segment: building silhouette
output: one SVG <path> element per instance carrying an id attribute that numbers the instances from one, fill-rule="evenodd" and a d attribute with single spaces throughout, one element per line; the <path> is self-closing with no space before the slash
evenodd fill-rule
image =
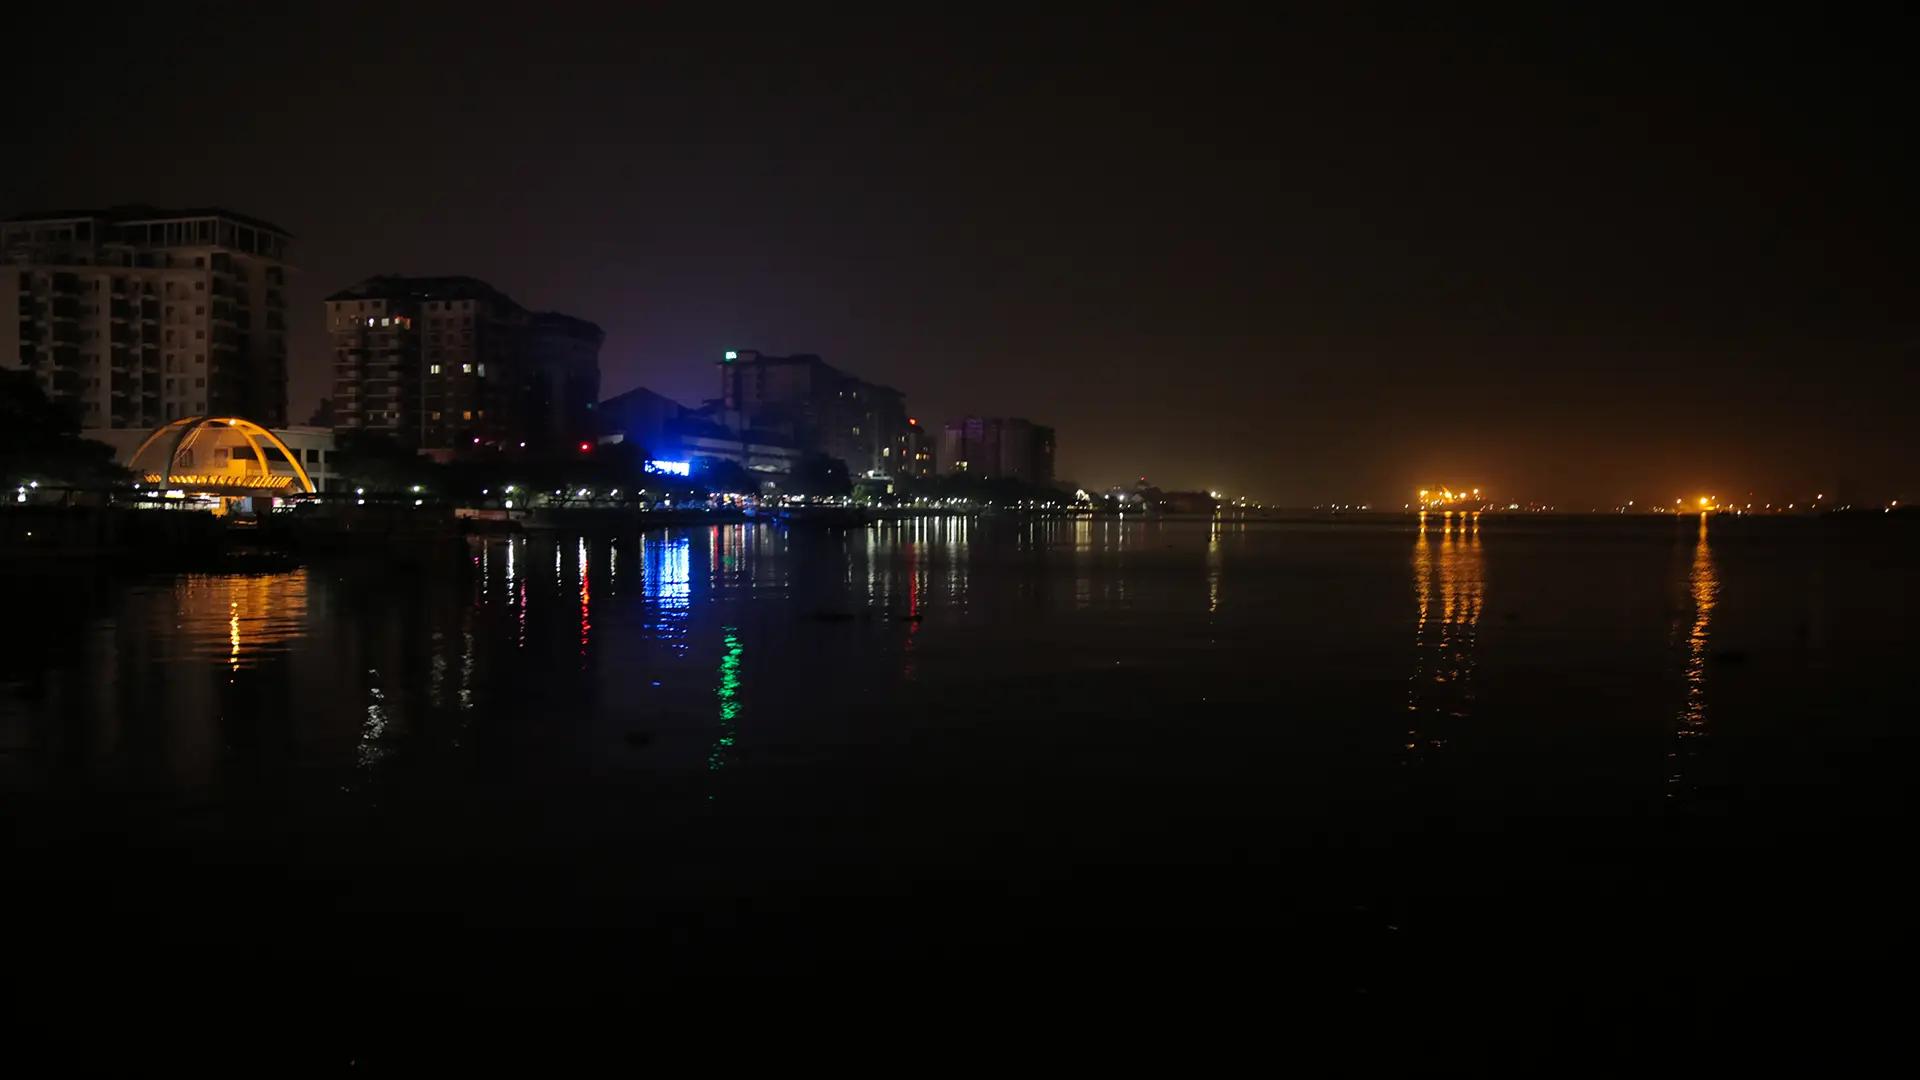
<path id="1" fill-rule="evenodd" d="M 934 475 L 936 468 L 936 447 L 933 435 L 914 418 L 909 417 L 893 448 L 886 454 L 890 459 L 887 470 L 894 477 L 918 478 L 922 479 Z"/>
<path id="2" fill-rule="evenodd" d="M 164 210 L 143 205 L 21 215 L 0 223 L 0 365 L 33 371 L 49 398 L 71 409 L 83 427 L 99 430 L 150 429 L 177 418 L 207 414 L 237 415 L 275 428 L 287 424 L 285 292 L 290 234 L 267 222 L 219 208 Z"/>
<path id="3" fill-rule="evenodd" d="M 728 350 L 718 363 L 721 388 L 719 420 L 730 432 L 769 432 L 806 453 L 821 453 L 842 460 L 854 476 L 869 471 L 891 472 L 894 451 L 908 425 L 903 396 L 898 390 L 851 376 L 814 355 L 770 356 L 751 350 Z"/>
<path id="4" fill-rule="evenodd" d="M 710 401 L 698 408 L 686 406 L 641 386 L 601 402 L 598 411 L 602 443 L 631 446 L 650 459 L 686 463 L 695 474 L 705 472 L 717 462 L 730 462 L 766 481 L 777 481 L 791 473 L 804 453 L 785 432 L 732 428 L 721 422 L 719 401 Z"/>
<path id="5" fill-rule="evenodd" d="M 525 436 L 529 446 L 545 449 L 562 448 L 593 438 L 599 427 L 595 413 L 600 390 L 599 353 L 605 334 L 596 324 L 564 314 L 550 312 L 533 314 L 526 339 L 526 392 L 524 402 Z"/>
<path id="6" fill-rule="evenodd" d="M 943 428 L 938 458 L 939 469 L 946 474 L 1012 479 L 1049 486 L 1054 480 L 1055 435 L 1051 427 L 1035 424 L 1025 419 L 969 416 L 948 422 Z"/>
<path id="7" fill-rule="evenodd" d="M 485 282 L 462 276 L 432 277 L 378 276 L 332 294 L 325 300 L 335 362 L 334 405 L 336 430 L 386 435 L 405 447 L 442 454 L 494 451 L 553 452 L 593 438 L 597 431 L 593 413 L 599 390 L 598 351 L 605 335 L 593 323 L 557 313 L 532 313 Z"/>

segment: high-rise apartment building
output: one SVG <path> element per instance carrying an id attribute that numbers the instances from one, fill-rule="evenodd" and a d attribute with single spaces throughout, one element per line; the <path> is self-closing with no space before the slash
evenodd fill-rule
<path id="1" fill-rule="evenodd" d="M 526 339 L 527 389 L 525 404 L 526 436 L 530 446 L 552 448 L 594 438 L 600 428 L 595 412 L 600 390 L 599 353 L 605 333 L 592 322 L 557 313 L 535 313 L 531 318 Z"/>
<path id="2" fill-rule="evenodd" d="M 476 449 L 552 451 L 595 437 L 592 409 L 598 395 L 598 352 L 604 335 L 595 324 L 556 313 L 531 313 L 494 288 L 472 277 L 372 277 L 326 298 L 335 362 L 334 410 L 336 431 L 361 430 L 385 435 L 410 448 L 451 453 Z"/>
<path id="3" fill-rule="evenodd" d="M 1035 424 L 1023 418 L 968 417 L 946 423 L 942 432 L 939 465 L 945 473 L 1014 479 L 1049 486 L 1054 478 L 1055 434 L 1051 427 Z"/>
<path id="4" fill-rule="evenodd" d="M 903 394 L 892 388 L 862 380 L 829 365 L 816 355 L 768 356 L 747 349 L 725 352 L 720 362 L 722 415 L 728 430 L 779 432 L 804 451 L 823 453 L 841 459 L 855 476 L 871 470 L 890 471 L 893 451 L 907 425 Z"/>
<path id="5" fill-rule="evenodd" d="M 937 462 L 940 472 L 953 475 L 991 475 L 999 459 L 998 426 L 990 427 L 986 419 L 977 416 L 946 422 L 941 431 Z"/>
<path id="6" fill-rule="evenodd" d="M 909 417 L 905 426 L 896 439 L 895 444 L 887 455 L 890 460 L 886 470 L 895 477 L 924 478 L 932 476 L 936 470 L 934 437 L 915 418 Z"/>
<path id="7" fill-rule="evenodd" d="M 183 416 L 229 413 L 273 428 L 286 425 L 286 261 L 291 236 L 270 223 L 220 209 L 166 210 L 138 206 L 24 215 L 0 222 L 0 365 L 33 371 L 50 398 L 72 409 L 83 428 L 151 428 Z"/>
<path id="8" fill-rule="evenodd" d="M 1030 483 L 1052 487 L 1056 478 L 1055 461 L 1056 439 L 1055 430 L 1051 426 L 1031 424 L 1030 448 Z"/>

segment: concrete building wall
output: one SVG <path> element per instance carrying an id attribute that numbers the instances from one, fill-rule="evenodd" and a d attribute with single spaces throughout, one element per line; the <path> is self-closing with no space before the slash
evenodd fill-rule
<path id="1" fill-rule="evenodd" d="M 336 442 L 332 429 L 301 425 L 277 429 L 273 432 L 299 457 L 301 465 L 314 483 L 317 491 L 324 493 L 339 490 L 339 479 Z"/>
<path id="2" fill-rule="evenodd" d="M 936 472 L 936 440 L 916 419 L 908 418 L 907 422 L 895 438 L 886 468 L 890 475 L 898 477 L 927 478 Z"/>
<path id="3" fill-rule="evenodd" d="M 0 222 L 0 260 L 10 267 L 4 286 L 12 316 L 0 331 L 0 363 L 33 370 L 51 398 L 71 406 L 85 426 L 140 429 L 181 416 L 215 412 L 247 416 L 268 424 L 284 423 L 286 407 L 284 290 L 287 235 L 274 227 L 221 210 L 167 211 L 128 208 L 57 216 L 32 216 Z"/>
<path id="4" fill-rule="evenodd" d="M 426 436 L 421 409 L 422 377 L 420 356 L 421 342 L 416 305 L 392 303 L 382 297 L 327 301 L 327 319 L 335 356 L 334 400 L 338 428 L 365 431 L 395 439 L 404 445 L 420 446 Z"/>
<path id="5" fill-rule="evenodd" d="M 1001 453 L 1000 441 L 1001 427 L 996 418 L 966 417 L 946 423 L 942 431 L 938 462 L 940 472 L 957 475 L 999 476 Z"/>
<path id="6" fill-rule="evenodd" d="M 1056 434 L 1052 426 L 1034 425 L 1032 431 L 1032 483 L 1051 487 L 1056 481 L 1055 457 L 1056 453 Z"/>
<path id="7" fill-rule="evenodd" d="M 800 459 L 800 452 L 788 446 L 694 435 L 684 437 L 674 444 L 672 452 L 684 456 L 684 460 L 695 461 L 704 458 L 734 462 L 751 471 L 784 476 L 791 472 Z"/>
<path id="8" fill-rule="evenodd" d="M 688 410 L 669 398 L 642 387 L 632 390 L 601 403 L 597 411 L 603 437 L 634 444 L 655 455 L 666 452 L 673 437 L 670 432 Z"/>
<path id="9" fill-rule="evenodd" d="M 592 413 L 598 391 L 598 353 L 603 333 L 592 323 L 553 313 L 534 315 L 480 280 L 462 277 L 375 277 L 334 294 L 325 301 L 335 360 L 334 408 L 337 431 L 363 430 L 387 436 L 408 447 L 443 454 L 477 451 L 552 451 L 596 436 Z"/>
<path id="10" fill-rule="evenodd" d="M 1051 427 L 1035 424 L 1024 418 L 967 417 L 949 422 L 943 427 L 938 462 L 943 473 L 1007 478 L 1040 484 L 1052 484 L 1054 477 L 1055 434 Z"/>
<path id="11" fill-rule="evenodd" d="M 737 432 L 752 429 L 782 431 L 802 450 L 840 458 L 855 475 L 872 470 L 886 470 L 892 463 L 892 451 L 907 423 L 903 396 L 897 390 L 854 377 L 811 355 L 775 357 L 749 350 L 733 352 L 719 363 L 724 423 Z"/>
<path id="12" fill-rule="evenodd" d="M 1019 418 L 1006 418 L 990 422 L 1000 424 L 998 466 L 995 475 L 1025 481 L 1032 481 L 1033 426 L 1029 421 Z"/>
<path id="13" fill-rule="evenodd" d="M 12 370 L 31 367 L 31 358 L 22 355 L 20 327 L 21 293 L 24 271 L 19 267 L 0 265 L 0 368 Z"/>
<path id="14" fill-rule="evenodd" d="M 549 450 L 562 449 L 572 444 L 597 438 L 600 427 L 596 413 L 600 387 L 598 357 L 605 335 L 597 325 L 557 313 L 535 313 L 528 329 L 528 362 L 526 397 L 526 430 L 530 448 Z"/>

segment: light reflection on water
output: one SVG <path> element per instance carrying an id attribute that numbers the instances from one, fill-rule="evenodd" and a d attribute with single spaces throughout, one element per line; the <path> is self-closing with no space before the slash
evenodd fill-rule
<path id="1" fill-rule="evenodd" d="M 966 607 L 969 584 L 969 539 L 972 522 L 968 517 L 935 519 L 939 537 L 938 542 L 945 552 L 948 568 L 945 600 L 957 608 Z"/>
<path id="2" fill-rule="evenodd" d="M 1709 543 L 1707 514 L 1700 515 L 1697 537 L 1687 576 L 1687 589 L 1692 608 L 1692 618 L 1685 635 L 1684 675 L 1685 695 L 1677 717 L 1674 749 L 1670 752 L 1669 799 L 1679 795 L 1686 784 L 1688 765 L 1698 752 L 1696 741 L 1708 733 L 1706 682 L 1711 623 L 1720 588 Z"/>
<path id="3" fill-rule="evenodd" d="M 740 711 L 741 659 L 744 651 L 737 627 L 724 626 L 722 643 L 723 650 L 718 669 L 719 679 L 715 694 L 718 704 L 717 734 L 708 755 L 708 770 L 717 772 L 727 764 L 729 754 L 735 745 Z"/>
<path id="4" fill-rule="evenodd" d="M 59 644 L 35 697 L 0 690 L 0 781 L 43 780 L 58 765 L 98 780 L 208 786 L 339 776 L 342 789 L 418 782 L 417 775 L 564 787 L 618 774 L 687 772 L 737 806 L 736 788 L 775 768 L 839 757 L 890 740 L 939 747 L 945 732 L 1003 725 L 1012 733 L 972 766 L 991 772 L 1029 756 L 1057 772 L 1090 755 L 1122 773 L 1149 775 L 1200 731 L 1183 725 L 1199 709 L 1243 748 L 1219 767 L 1283 761 L 1352 739 L 1404 777 L 1398 763 L 1475 759 L 1501 723 L 1550 736 L 1567 713 L 1659 733 L 1610 742 L 1607 753 L 1632 753 L 1650 804 L 1704 776 L 1702 733 L 1738 722 L 1728 684 L 1773 674 L 1771 664 L 1730 671 L 1713 663 L 1752 619 L 1749 589 L 1842 576 L 1742 573 L 1740 534 L 1672 533 L 1672 522 L 1600 544 L 1549 532 L 1529 540 L 1500 523 L 1430 517 L 1424 529 L 1294 527 L 1233 522 L 909 520 L 847 530 L 789 531 L 765 524 L 660 529 L 613 537 L 541 536 L 478 539 L 440 564 L 407 567 L 319 565 L 287 574 L 208 576 L 101 585 L 100 613 Z M 1563 673 L 1584 669 L 1607 700 L 1566 694 Z M 1062 751 L 1048 741 L 1075 729 L 1092 750 Z M 1767 549 L 1788 560 L 1820 548 L 1784 542 Z M 1818 652 L 1838 672 L 1851 660 Z"/>
<path id="5" fill-rule="evenodd" d="M 1208 613 L 1217 613 L 1219 605 L 1222 566 L 1221 537 L 1224 524 L 1217 519 L 1210 522 L 1207 552 Z"/>
<path id="6" fill-rule="evenodd" d="M 576 555 L 578 567 L 579 613 L 579 650 L 582 668 L 586 666 L 587 657 L 591 636 L 591 605 L 590 560 L 586 539 L 582 538 L 578 543 Z"/>
<path id="7" fill-rule="evenodd" d="M 283 655 L 307 632 L 308 571 L 300 569 L 285 573 L 232 575 L 183 575 L 173 586 L 176 633 L 168 640 L 181 659 L 218 660 L 234 671 L 256 667 L 271 658 Z"/>
<path id="8" fill-rule="evenodd" d="M 668 642 L 676 652 L 684 654 L 688 646 L 687 625 L 691 609 L 692 581 L 690 566 L 691 538 L 686 535 L 655 534 L 643 539 L 643 592 L 648 614 L 647 627 L 655 638 Z"/>
<path id="9" fill-rule="evenodd" d="M 1478 662 L 1478 627 L 1484 603 L 1485 579 L 1478 516 L 1457 521 L 1449 513 L 1433 528 L 1427 514 L 1422 514 L 1411 560 L 1416 603 L 1414 625 L 1415 663 L 1409 691 L 1406 750 L 1415 757 L 1445 748 L 1472 713 L 1476 689 L 1474 678 Z"/>
<path id="10" fill-rule="evenodd" d="M 390 722 L 385 691 L 381 684 L 380 672 L 376 668 L 367 671 L 367 703 L 356 751 L 356 762 L 364 770 L 377 765 L 389 755 L 391 749 L 385 744 L 389 734 Z"/>

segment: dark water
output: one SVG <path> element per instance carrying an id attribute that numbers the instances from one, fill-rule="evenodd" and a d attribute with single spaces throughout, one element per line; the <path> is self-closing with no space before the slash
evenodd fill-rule
<path id="1" fill-rule="evenodd" d="M 124 579 L 98 571 L 9 575 L 13 627 L 0 708 L 8 912 L 51 968 L 94 970 L 158 953 L 258 965 L 269 982 L 335 963 L 412 988 L 509 1002 L 605 992 L 604 980 L 552 977 L 583 958 L 629 991 L 681 974 L 1048 970 L 1063 973 L 1258 970 L 1273 984 L 1338 994 L 1383 993 L 1475 979 L 1663 993 L 1752 971 L 1826 970 L 1905 941 L 1919 564 L 1910 524 L 1722 519 L 1486 522 L 1483 526 L 929 521 L 840 533 L 751 526 L 658 530 L 623 539 L 479 540 L 442 560 L 314 565 L 285 574 Z"/>

